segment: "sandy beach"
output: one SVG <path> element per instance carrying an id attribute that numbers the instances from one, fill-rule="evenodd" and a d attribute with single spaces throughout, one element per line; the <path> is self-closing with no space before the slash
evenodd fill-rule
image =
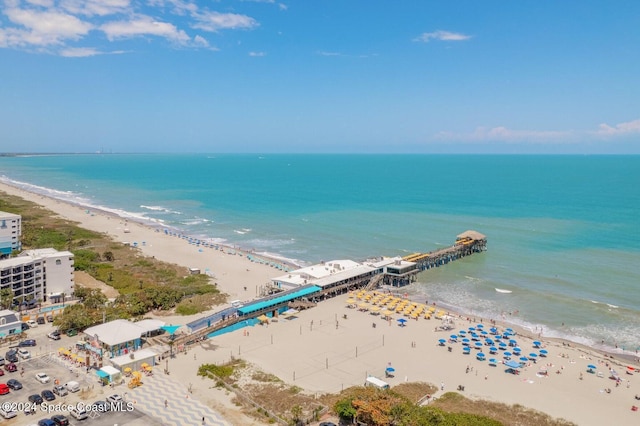
<path id="1" fill-rule="evenodd" d="M 534 352 L 532 340 L 541 340 L 549 355 L 522 369 L 519 375 L 506 374 L 504 366 L 490 367 L 487 362 L 476 360 L 474 349 L 470 355 L 463 355 L 461 343 L 437 344 L 440 338 L 449 339 L 450 334 L 477 324 L 480 319 L 470 321 L 456 314 L 454 331 L 436 331 L 440 320 L 409 320 L 406 326 L 400 327 L 397 322 L 398 314 L 391 321 L 346 306 L 347 294 L 321 303 L 288 319 L 281 318 L 267 325 L 257 326 L 225 334 L 191 348 L 188 355 L 171 361 L 172 374 L 194 385 L 194 397 L 231 416 L 234 408 L 222 390 L 211 391 L 212 382 L 195 376 L 199 363 L 228 361 L 232 356 L 242 358 L 310 393 L 333 393 L 350 386 L 363 384 L 367 375 L 379 376 L 393 385 L 406 381 L 423 381 L 442 386 L 445 391 L 454 391 L 459 384 L 465 387 L 464 396 L 521 405 L 583 425 L 601 424 L 634 425 L 640 423 L 640 411 L 632 411 L 631 406 L 640 404 L 633 396 L 640 393 L 636 379 L 640 373 L 626 374 L 628 361 L 621 358 L 613 360 L 594 350 L 561 341 L 535 337 L 520 329 L 515 337 L 524 354 Z M 248 300 L 255 297 L 259 287 L 281 272 L 269 266 L 250 262 L 246 257 L 207 248 L 202 249 L 158 230 L 101 212 L 92 211 L 1 184 L 0 190 L 30 200 L 87 229 L 105 233 L 118 242 L 138 243 L 139 250 L 147 256 L 212 273 L 219 288 L 232 299 Z M 195 317 L 162 317 L 168 323 L 185 324 Z M 609 378 L 609 367 L 615 368 L 621 380 L 618 386 Z M 395 377 L 384 379 L 384 372 L 389 363 L 395 368 Z M 594 364 L 604 377 L 586 372 L 588 364 Z M 502 360 L 501 354 L 493 356 L 487 353 L 487 357 Z M 539 373 L 544 366 L 548 372 L 546 376 Z"/>

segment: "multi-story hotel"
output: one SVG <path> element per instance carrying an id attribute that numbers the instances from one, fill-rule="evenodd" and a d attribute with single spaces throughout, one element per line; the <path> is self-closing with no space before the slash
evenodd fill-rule
<path id="1" fill-rule="evenodd" d="M 22 230 L 21 223 L 21 216 L 18 215 L 0 211 L 0 259 L 8 257 L 14 251 L 21 251 L 21 243 L 20 239 Z"/>
<path id="2" fill-rule="evenodd" d="M 74 290 L 74 255 L 68 251 L 60 252 L 51 248 L 46 249 L 28 250 L 16 257 L 0 260 L 0 290 L 10 288 L 13 293 L 13 306 L 25 305 L 32 308 L 39 302 L 47 301 L 56 302 L 61 300 L 64 295 L 71 295 Z"/>

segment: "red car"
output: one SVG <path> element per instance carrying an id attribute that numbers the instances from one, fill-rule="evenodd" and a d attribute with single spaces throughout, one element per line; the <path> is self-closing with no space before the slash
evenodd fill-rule
<path id="1" fill-rule="evenodd" d="M 3 370 L 0 369 L 0 376 L 3 376 L 5 374 Z"/>
<path id="2" fill-rule="evenodd" d="M 16 372 L 17 370 L 17 366 L 13 363 L 7 363 L 9 364 L 5 364 L 4 369 L 9 372 Z"/>
<path id="3" fill-rule="evenodd" d="M 5 395 L 10 393 L 10 388 L 4 383 L 0 383 L 0 395 Z"/>

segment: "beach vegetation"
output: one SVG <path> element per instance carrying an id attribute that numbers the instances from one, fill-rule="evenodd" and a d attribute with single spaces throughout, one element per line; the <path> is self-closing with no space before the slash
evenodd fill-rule
<path id="1" fill-rule="evenodd" d="M 503 423 L 489 416 L 461 411 L 447 411 L 432 404 L 428 406 L 421 406 L 393 389 L 389 390 L 383 390 L 370 387 L 354 387 L 343 391 L 333 405 L 333 410 L 344 422 L 359 422 L 374 426 L 391 425 L 406 426 L 439 425 L 497 426 Z"/>
<path id="2" fill-rule="evenodd" d="M 261 371 L 254 371 L 251 376 L 251 379 L 258 382 L 271 383 L 282 383 L 282 380 L 276 376 L 272 374 Z"/>
<path id="3" fill-rule="evenodd" d="M 481 400 L 471 400 L 460 394 L 455 392 L 447 392 L 439 398 L 431 403 L 430 405 L 452 413 L 460 414 L 467 413 L 490 418 L 495 420 L 501 424 L 516 424 L 524 426 L 536 426 L 540 425 L 555 426 L 575 426 L 575 424 L 566 420 L 554 418 L 546 414 L 539 411 L 524 407 L 518 404 L 512 405 L 497 402 Z"/>
<path id="4" fill-rule="evenodd" d="M 14 296 L 13 290 L 10 288 L 5 288 L 0 290 L 0 305 L 3 309 L 7 309 L 11 308 Z"/>
<path id="5" fill-rule="evenodd" d="M 290 410 L 292 418 L 291 420 L 291 424 L 296 425 L 300 422 L 303 413 L 303 409 L 300 405 L 296 404 L 296 405 L 292 406 Z"/>
<path id="6" fill-rule="evenodd" d="M 108 284 L 118 291 L 120 295 L 113 307 L 106 310 L 106 316 L 110 318 L 127 318 L 141 316 L 152 310 L 169 310 L 175 308 L 182 300 L 198 295 L 218 295 L 209 299 L 207 303 L 192 304 L 188 313 L 201 312 L 225 300 L 208 275 L 190 275 L 188 268 L 160 261 L 152 257 L 143 257 L 138 249 L 122 244 L 117 244 L 105 234 L 97 233 L 80 227 L 74 222 L 68 221 L 33 203 L 15 196 L 3 196 L 0 202 L 0 210 L 22 215 L 22 244 L 25 249 L 45 248 L 50 247 L 60 250 L 70 250 L 74 255 L 74 266 L 77 271 L 85 271 L 95 279 Z M 94 306 L 87 306 L 86 316 L 100 322 L 105 314 L 104 303 L 96 313 Z M 84 295 L 80 294 L 81 303 L 85 303 Z M 81 288 L 76 285 L 76 293 Z"/>
<path id="7" fill-rule="evenodd" d="M 204 377 L 209 377 L 213 376 L 217 378 L 224 379 L 229 378 L 239 369 L 244 368 L 245 364 L 243 360 L 233 360 L 227 363 L 219 365 L 213 364 L 202 364 L 198 369 L 198 375 Z"/>

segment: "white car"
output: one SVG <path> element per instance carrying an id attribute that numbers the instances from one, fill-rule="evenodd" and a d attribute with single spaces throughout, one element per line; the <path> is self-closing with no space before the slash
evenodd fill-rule
<path id="1" fill-rule="evenodd" d="M 8 406 L 13 405 L 10 403 L 5 405 L 7 405 L 7 407 L 6 408 L 4 403 L 0 408 L 0 416 L 1 416 L 5 419 L 10 419 L 16 417 L 18 413 L 15 411 L 8 409 Z"/>
<path id="2" fill-rule="evenodd" d="M 123 402 L 123 398 L 119 395 L 118 394 L 115 394 L 108 396 L 106 399 L 108 403 L 116 403 Z"/>
<path id="3" fill-rule="evenodd" d="M 78 420 L 83 420 L 88 418 L 89 417 L 89 413 L 82 407 L 81 408 L 82 403 L 80 406 L 69 406 L 68 409 L 69 414 L 73 417 Z"/>
<path id="4" fill-rule="evenodd" d="M 34 328 L 38 327 L 38 323 L 34 320 L 27 320 L 26 322 L 30 328 Z"/>
<path id="5" fill-rule="evenodd" d="M 31 356 L 29 351 L 21 348 L 17 350 L 18 355 L 23 359 L 29 359 Z"/>
<path id="6" fill-rule="evenodd" d="M 48 383 L 50 381 L 50 377 L 47 374 L 43 373 L 36 373 L 35 377 L 37 381 L 44 384 Z"/>

